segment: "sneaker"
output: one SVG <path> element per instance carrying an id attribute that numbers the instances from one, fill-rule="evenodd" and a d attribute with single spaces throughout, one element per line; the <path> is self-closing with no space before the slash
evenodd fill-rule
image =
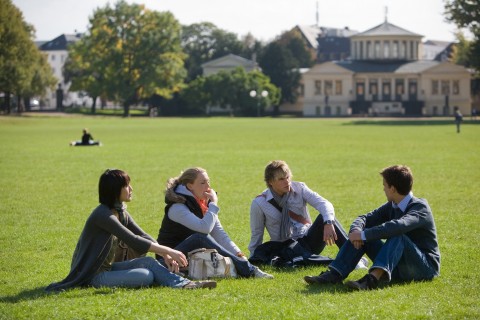
<path id="1" fill-rule="evenodd" d="M 363 257 L 362 257 L 358 263 L 355 268 L 355 270 L 362 269 L 368 269 L 368 265 L 369 263 L 367 258 Z"/>
<path id="2" fill-rule="evenodd" d="M 257 267 L 255 267 L 254 272 L 254 277 L 256 278 L 273 279 L 274 277 L 274 276 L 265 272 L 261 270 Z"/>
<path id="3" fill-rule="evenodd" d="M 308 284 L 335 284 L 342 283 L 343 279 L 341 275 L 338 272 L 331 270 L 323 272 L 318 276 L 305 276 L 304 279 Z"/>
<path id="4" fill-rule="evenodd" d="M 376 289 L 378 285 L 378 280 L 371 274 L 366 274 L 365 276 L 360 279 L 356 281 L 350 281 L 346 282 L 346 284 L 349 288 L 357 290 L 369 290 Z"/>
<path id="5" fill-rule="evenodd" d="M 217 283 L 215 282 L 217 281 L 192 281 L 187 284 L 188 285 L 183 286 L 183 289 L 195 289 L 206 288 L 211 289 L 216 288 Z"/>

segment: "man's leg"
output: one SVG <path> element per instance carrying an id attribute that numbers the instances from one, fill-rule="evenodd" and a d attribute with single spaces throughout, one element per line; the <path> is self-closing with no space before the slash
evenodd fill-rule
<path id="1" fill-rule="evenodd" d="M 360 290 L 371 289 L 376 288 L 379 280 L 386 277 L 388 282 L 393 279 L 405 281 L 420 280 L 425 280 L 430 279 L 437 275 L 435 271 L 430 265 L 426 257 L 410 239 L 406 235 L 401 235 L 387 240 L 378 253 L 368 274 L 358 281 L 350 281 L 346 284 L 352 288 Z"/>
<path id="2" fill-rule="evenodd" d="M 326 244 L 323 240 L 324 224 L 323 217 L 319 214 L 307 232 L 305 236 L 300 239 L 303 239 L 300 244 L 308 246 L 307 250 L 308 250 L 314 254 L 320 254 L 323 250 Z M 335 219 L 334 222 L 335 231 L 337 235 L 336 245 L 340 248 L 348 241 L 348 237 L 344 229 L 340 223 Z"/>

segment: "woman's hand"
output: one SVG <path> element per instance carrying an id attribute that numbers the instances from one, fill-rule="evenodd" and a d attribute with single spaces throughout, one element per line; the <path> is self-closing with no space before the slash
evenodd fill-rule
<path id="1" fill-rule="evenodd" d="M 217 194 L 213 189 L 209 188 L 205 193 L 205 195 L 210 201 L 210 202 L 214 203 L 216 206 L 218 202 L 218 199 Z"/>
<path id="2" fill-rule="evenodd" d="M 173 259 L 169 254 L 165 254 L 163 255 L 162 256 L 164 261 L 167 266 L 169 271 L 173 273 L 178 273 L 180 268 L 178 262 Z"/>
<path id="3" fill-rule="evenodd" d="M 180 268 L 185 267 L 188 265 L 187 259 L 183 253 L 177 250 L 161 245 L 153 241 L 149 250 L 150 251 L 162 256 L 168 268 L 172 272 L 178 272 Z"/>

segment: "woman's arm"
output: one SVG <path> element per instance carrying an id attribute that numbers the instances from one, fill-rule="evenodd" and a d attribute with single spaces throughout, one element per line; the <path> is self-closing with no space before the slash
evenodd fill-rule
<path id="1" fill-rule="evenodd" d="M 214 203 L 210 203 L 207 211 L 202 219 L 198 217 L 192 212 L 190 211 L 186 205 L 177 203 L 171 206 L 168 212 L 168 217 L 172 220 L 183 225 L 188 228 L 196 232 L 207 234 L 211 232 L 215 225 L 217 218 L 217 214 L 219 209 Z"/>

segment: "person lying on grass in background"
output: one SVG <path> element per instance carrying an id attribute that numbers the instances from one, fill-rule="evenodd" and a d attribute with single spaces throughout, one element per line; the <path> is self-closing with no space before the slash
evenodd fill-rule
<path id="1" fill-rule="evenodd" d="M 367 214 L 359 216 L 351 225 L 349 236 L 349 241 L 344 244 L 334 261 L 329 266 L 329 271 L 323 272 L 318 276 L 307 276 L 303 279 L 309 284 L 332 284 L 341 283 L 351 272 L 362 255 L 366 254 L 373 262 L 368 274 L 357 281 L 349 281 L 345 284 L 352 289 L 361 290 L 375 289 L 381 280 L 389 281 L 393 280 L 404 281 L 430 280 L 439 275 L 440 267 L 440 255 L 435 224 L 431 209 L 425 199 L 414 197 L 412 192 L 413 176 L 409 167 L 401 165 L 396 165 L 383 169 L 380 173 L 383 178 L 383 188 L 388 202 Z"/>
<path id="2" fill-rule="evenodd" d="M 126 209 L 125 202 L 132 201 L 132 188 L 130 184 L 130 178 L 126 172 L 119 170 L 107 170 L 101 175 L 99 183 L 99 206 L 95 208 L 87 220 L 73 255 L 70 272 L 66 278 L 59 282 L 50 284 L 46 289 L 47 292 L 53 292 L 81 286 L 106 287 L 125 287 L 134 288 L 155 285 L 186 289 L 201 288 L 216 288 L 216 281 L 193 282 L 174 273 L 179 272 L 179 268 L 187 265 L 186 257 L 179 251 L 160 245 L 137 225 Z M 166 266 L 161 264 L 152 257 L 143 257 L 115 263 L 115 255 L 120 241 L 141 254 L 152 252 L 162 257 Z"/>
<path id="3" fill-rule="evenodd" d="M 255 257 L 255 251 L 263 242 L 264 230 L 266 229 L 270 237 L 271 242 L 283 242 L 288 243 L 288 239 L 295 239 L 302 246 L 304 251 L 317 255 L 321 253 L 326 245 L 337 245 L 339 249 L 348 239 L 345 231 L 340 223 L 335 217 L 334 207 L 329 201 L 312 190 L 303 182 L 292 181 L 292 173 L 287 163 L 281 160 L 275 160 L 268 163 L 264 171 L 264 178 L 267 188 L 251 202 L 250 219 L 251 237 L 249 245 L 250 257 Z M 307 208 L 308 203 L 320 213 L 313 223 Z M 366 268 L 368 261 L 364 257 L 358 264 L 358 268 Z"/>
<path id="4" fill-rule="evenodd" d="M 210 180 L 206 170 L 198 167 L 186 169 L 179 177 L 170 178 L 167 183 L 165 194 L 166 207 L 157 240 L 159 244 L 178 250 L 186 254 L 190 251 L 201 248 L 214 249 L 222 255 L 231 258 L 238 274 L 242 277 L 273 278 L 273 276 L 264 272 L 257 267 L 252 265 L 238 247 L 230 238 L 222 226 L 218 215 L 219 211 L 217 194 L 210 186 Z"/>

